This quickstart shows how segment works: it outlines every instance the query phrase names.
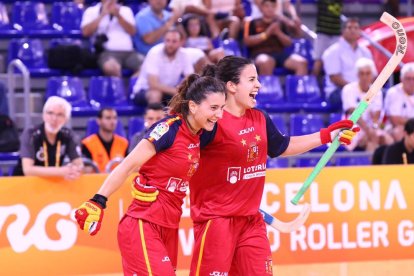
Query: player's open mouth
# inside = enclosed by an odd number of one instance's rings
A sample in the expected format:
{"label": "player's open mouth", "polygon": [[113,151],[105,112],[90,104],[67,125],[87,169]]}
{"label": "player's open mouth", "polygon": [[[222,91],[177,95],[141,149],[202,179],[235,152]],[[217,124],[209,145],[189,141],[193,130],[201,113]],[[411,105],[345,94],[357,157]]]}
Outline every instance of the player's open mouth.
{"label": "player's open mouth", "polygon": [[212,121],[214,120],[207,119],[208,122],[214,124],[217,122],[216,120]]}
{"label": "player's open mouth", "polygon": [[257,92],[252,92],[254,93],[250,93],[249,96],[250,97],[251,97],[254,101],[257,95]]}

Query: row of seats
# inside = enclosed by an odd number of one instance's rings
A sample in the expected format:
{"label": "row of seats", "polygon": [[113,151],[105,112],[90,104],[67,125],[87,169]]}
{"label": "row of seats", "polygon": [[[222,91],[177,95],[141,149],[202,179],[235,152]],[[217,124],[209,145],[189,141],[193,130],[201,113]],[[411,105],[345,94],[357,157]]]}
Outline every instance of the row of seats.
{"label": "row of seats", "polygon": [[129,97],[135,79],[131,79],[128,89],[125,89],[123,79],[116,77],[94,76],[90,78],[88,90],[86,93],[82,79],[75,77],[59,76],[61,77],[50,77],[47,82],[45,97],[56,96],[64,98],[70,102],[73,108],[72,115],[75,116],[94,116],[100,108],[109,106],[115,108],[119,114],[129,116],[143,114],[144,108],[136,106],[130,101]]}

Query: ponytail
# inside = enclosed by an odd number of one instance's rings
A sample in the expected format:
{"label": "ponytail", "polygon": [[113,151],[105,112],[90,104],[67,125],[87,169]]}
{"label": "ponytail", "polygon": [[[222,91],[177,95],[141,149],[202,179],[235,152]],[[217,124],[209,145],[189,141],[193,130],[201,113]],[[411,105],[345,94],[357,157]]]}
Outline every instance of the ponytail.
{"label": "ponytail", "polygon": [[[190,74],[186,79],[182,81],[178,88],[178,92],[171,100],[169,104],[170,114],[182,114],[185,118],[189,113],[189,101],[193,101],[197,104],[199,104],[206,98],[208,94],[215,93],[222,93],[226,96],[226,90],[225,86],[223,82],[210,75],[204,76],[200,76],[196,74]],[[209,71],[211,75],[213,71]]]}

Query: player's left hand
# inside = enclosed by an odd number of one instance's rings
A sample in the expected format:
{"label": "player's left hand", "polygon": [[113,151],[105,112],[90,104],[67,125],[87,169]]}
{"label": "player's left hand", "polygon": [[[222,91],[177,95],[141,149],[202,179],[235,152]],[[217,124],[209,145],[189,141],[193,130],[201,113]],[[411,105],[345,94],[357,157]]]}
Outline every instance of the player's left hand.
{"label": "player's left hand", "polygon": [[339,140],[341,144],[348,145],[350,144],[353,138],[360,130],[359,126],[354,126],[354,123],[350,120],[341,120],[339,121],[334,123],[330,125],[326,128],[321,129],[320,132],[321,143],[324,144],[331,143],[334,138],[339,135]]}

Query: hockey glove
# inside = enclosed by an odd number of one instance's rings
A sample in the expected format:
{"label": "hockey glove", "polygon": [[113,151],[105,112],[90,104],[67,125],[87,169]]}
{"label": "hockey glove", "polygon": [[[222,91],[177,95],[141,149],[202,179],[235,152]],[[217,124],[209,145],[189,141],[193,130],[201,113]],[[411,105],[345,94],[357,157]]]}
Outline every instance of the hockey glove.
{"label": "hockey glove", "polygon": [[104,214],[104,209],[106,206],[106,197],[97,194],[90,200],[82,204],[75,212],[75,217],[81,229],[90,234],[91,235],[95,235],[100,230],[101,224]]}
{"label": "hockey glove", "polygon": [[131,190],[132,197],[139,201],[146,202],[153,202],[156,200],[159,193],[158,189],[156,187],[147,185],[145,179],[139,176],[136,176],[133,181],[132,186],[132,192]]}
{"label": "hockey glove", "polygon": [[359,127],[354,127],[354,123],[350,120],[341,120],[339,121],[334,123],[330,125],[326,128],[321,129],[320,132],[321,143],[324,144],[331,143],[334,138],[338,135],[339,135],[339,140],[341,144],[348,145],[350,144],[353,138],[360,129]]}

